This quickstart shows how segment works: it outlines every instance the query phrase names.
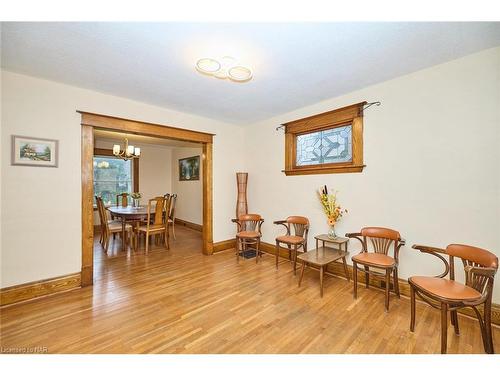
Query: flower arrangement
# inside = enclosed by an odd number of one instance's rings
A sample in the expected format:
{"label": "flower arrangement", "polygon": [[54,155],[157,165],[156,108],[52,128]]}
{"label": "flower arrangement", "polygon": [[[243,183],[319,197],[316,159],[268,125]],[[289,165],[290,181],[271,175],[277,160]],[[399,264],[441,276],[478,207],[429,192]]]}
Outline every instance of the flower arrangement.
{"label": "flower arrangement", "polygon": [[142,194],[139,192],[135,192],[131,193],[131,195],[132,199],[138,199],[142,198]]}
{"label": "flower arrangement", "polygon": [[322,206],[323,210],[326,215],[328,220],[328,225],[332,228],[329,232],[329,236],[335,238],[336,236],[334,228],[336,224],[344,214],[348,212],[346,209],[342,209],[340,205],[338,205],[337,200],[336,192],[329,193],[326,185],[321,187],[318,191],[318,196]]}

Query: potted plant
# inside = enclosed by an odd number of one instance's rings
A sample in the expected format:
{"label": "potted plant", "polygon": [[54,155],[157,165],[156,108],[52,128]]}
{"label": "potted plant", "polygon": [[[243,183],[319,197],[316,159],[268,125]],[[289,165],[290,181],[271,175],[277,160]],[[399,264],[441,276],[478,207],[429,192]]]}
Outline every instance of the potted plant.
{"label": "potted plant", "polygon": [[322,206],[323,210],[327,217],[329,227],[328,236],[333,239],[337,237],[335,230],[335,226],[336,224],[344,214],[348,212],[346,209],[342,209],[340,205],[338,205],[337,201],[336,192],[329,193],[326,185],[318,189],[318,196]]}
{"label": "potted plant", "polygon": [[135,208],[139,208],[140,204],[140,199],[142,196],[143,195],[139,192],[134,192],[130,194],[133,201],[133,207]]}

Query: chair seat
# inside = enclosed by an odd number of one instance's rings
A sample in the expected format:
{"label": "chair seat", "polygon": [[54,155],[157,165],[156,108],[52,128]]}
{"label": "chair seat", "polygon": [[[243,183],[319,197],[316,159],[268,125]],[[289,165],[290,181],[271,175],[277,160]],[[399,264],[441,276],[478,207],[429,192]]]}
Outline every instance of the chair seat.
{"label": "chair seat", "polygon": [[458,301],[469,301],[481,298],[481,294],[476,290],[463,284],[450,280],[436,277],[418,276],[409,277],[409,282],[418,288],[428,293],[437,298]]}
{"label": "chair seat", "polygon": [[[149,232],[152,232],[165,231],[165,225],[163,224],[158,224],[154,225],[150,225],[149,228]],[[147,232],[147,225],[142,225],[138,227],[138,230],[141,232]]]}
{"label": "chair seat", "polygon": [[[115,232],[122,231],[122,222],[120,221],[109,221],[108,223],[108,227],[111,232]],[[130,231],[132,228],[133,227],[129,224],[127,224],[126,223],[125,228],[126,231]]]}
{"label": "chair seat", "polygon": [[361,264],[378,267],[387,268],[395,266],[395,259],[389,256],[383,254],[375,253],[362,252],[362,253],[356,255],[351,258],[354,261]]}
{"label": "chair seat", "polygon": [[236,234],[236,237],[241,238],[257,238],[261,237],[261,234],[259,232],[255,231],[241,231]]}
{"label": "chair seat", "polygon": [[293,245],[305,243],[303,242],[305,241],[304,237],[291,235],[283,235],[285,236],[280,236],[276,238],[276,241],[284,243]]}

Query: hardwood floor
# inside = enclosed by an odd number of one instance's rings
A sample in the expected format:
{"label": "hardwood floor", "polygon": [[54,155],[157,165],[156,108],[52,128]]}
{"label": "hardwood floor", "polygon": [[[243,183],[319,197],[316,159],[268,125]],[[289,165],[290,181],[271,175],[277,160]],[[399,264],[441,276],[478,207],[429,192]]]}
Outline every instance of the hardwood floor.
{"label": "hardwood floor", "polygon": [[[319,297],[318,272],[306,269],[301,289],[297,287],[298,276],[294,277],[291,265],[284,260],[279,269],[275,269],[273,256],[265,255],[257,265],[253,259],[237,262],[232,250],[205,257],[201,252],[201,233],[178,226],[177,241],[171,241],[171,250],[155,247],[147,257],[142,252],[120,252],[120,240],[111,241],[109,253],[104,254],[96,240],[95,259],[95,285],[29,302],[5,307],[1,311],[1,344],[2,348],[45,346],[49,353],[440,353],[440,316],[438,311],[418,303],[415,334],[409,331],[409,299],[391,296],[390,313],[384,313],[384,296],[382,291],[360,287],[357,300],[352,299],[352,284],[341,278],[325,277],[324,298]],[[448,330],[448,353],[484,353],[477,321],[460,315],[461,335],[455,336],[452,329]],[[495,352],[500,352],[500,329],[493,328]]]}

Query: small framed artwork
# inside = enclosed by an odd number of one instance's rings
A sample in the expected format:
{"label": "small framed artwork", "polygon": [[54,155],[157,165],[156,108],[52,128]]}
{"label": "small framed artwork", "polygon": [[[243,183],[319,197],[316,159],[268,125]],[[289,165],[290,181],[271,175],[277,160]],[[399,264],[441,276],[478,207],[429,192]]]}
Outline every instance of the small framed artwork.
{"label": "small framed artwork", "polygon": [[12,142],[11,146],[12,150],[12,154],[11,165],[31,166],[52,167],[58,167],[58,140],[28,137],[12,135]]}
{"label": "small framed artwork", "polygon": [[186,181],[199,180],[200,176],[200,156],[195,156],[186,158],[179,159],[179,181]]}

